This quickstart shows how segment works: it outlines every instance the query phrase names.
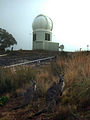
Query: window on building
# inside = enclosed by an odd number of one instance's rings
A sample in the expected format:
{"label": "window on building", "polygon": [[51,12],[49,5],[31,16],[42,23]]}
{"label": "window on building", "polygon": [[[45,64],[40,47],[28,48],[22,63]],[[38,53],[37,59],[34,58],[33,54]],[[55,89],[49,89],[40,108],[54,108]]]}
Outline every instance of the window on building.
{"label": "window on building", "polygon": [[36,34],[33,34],[33,41],[37,40],[36,39]]}
{"label": "window on building", "polygon": [[51,41],[50,40],[50,34],[46,33],[45,34],[45,40]]}

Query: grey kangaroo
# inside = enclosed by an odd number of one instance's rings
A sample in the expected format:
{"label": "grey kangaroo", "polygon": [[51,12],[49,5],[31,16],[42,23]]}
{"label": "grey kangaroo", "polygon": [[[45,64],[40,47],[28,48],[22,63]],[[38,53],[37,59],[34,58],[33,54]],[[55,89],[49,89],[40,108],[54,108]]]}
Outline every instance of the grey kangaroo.
{"label": "grey kangaroo", "polygon": [[46,98],[46,105],[45,109],[44,109],[39,112],[35,114],[31,117],[29,117],[29,119],[31,118],[35,118],[34,117],[39,115],[43,113],[50,112],[54,112],[56,107],[56,101],[59,95],[60,97],[62,94],[63,89],[65,84],[64,83],[64,75],[60,75],[59,78],[59,82],[57,84],[55,83],[47,90],[45,98]]}

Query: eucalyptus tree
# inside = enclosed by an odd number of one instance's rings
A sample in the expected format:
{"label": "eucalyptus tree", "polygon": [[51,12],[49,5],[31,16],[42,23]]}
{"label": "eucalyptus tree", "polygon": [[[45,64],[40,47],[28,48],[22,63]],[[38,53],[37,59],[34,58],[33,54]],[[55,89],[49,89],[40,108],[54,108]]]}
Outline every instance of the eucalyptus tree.
{"label": "eucalyptus tree", "polygon": [[14,45],[15,44],[17,44],[17,42],[13,36],[13,35],[8,33],[5,29],[0,28],[0,50],[6,50],[4,49]]}

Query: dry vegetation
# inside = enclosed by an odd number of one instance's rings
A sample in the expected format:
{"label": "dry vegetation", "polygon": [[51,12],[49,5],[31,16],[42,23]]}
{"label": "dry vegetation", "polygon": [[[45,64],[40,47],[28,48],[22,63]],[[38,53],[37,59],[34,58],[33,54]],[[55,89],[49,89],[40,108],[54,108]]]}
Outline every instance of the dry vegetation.
{"label": "dry vegetation", "polygon": [[[74,118],[78,119],[82,118],[84,120],[85,118],[90,119],[89,112],[90,114],[90,55],[88,55],[84,53],[76,53],[74,54],[73,54],[71,59],[59,58],[58,59],[56,64],[53,68],[56,66],[59,72],[63,72],[65,76],[65,86],[64,90],[63,95],[60,100],[60,106],[58,110],[60,114],[59,113],[59,118],[61,115],[61,120],[66,119],[70,119],[70,117],[72,114]],[[71,119],[73,119],[72,117]],[[54,73],[54,70],[53,71]]]}
{"label": "dry vegetation", "polygon": [[[36,81],[38,90],[40,92],[41,96],[41,97],[38,101],[34,101],[34,104],[30,104],[23,109],[15,111],[12,111],[12,113],[15,112],[17,113],[14,115],[13,115],[16,120],[23,120],[27,120],[27,116],[29,116],[34,113],[38,111],[44,107],[44,97],[47,90],[55,80],[56,83],[58,80],[58,74],[64,74],[65,78],[65,86],[62,97],[59,97],[57,101],[58,103],[55,114],[48,114],[37,118],[35,119],[41,120],[45,119],[44,120],[50,119],[55,120],[86,120],[84,119],[89,120],[90,118],[90,54],[84,53],[72,53],[74,54],[69,57],[61,56],[57,58],[56,62],[50,64],[50,65],[32,68],[30,67],[20,67],[8,69],[0,68],[0,93],[1,97],[3,95],[9,94],[7,95],[10,96],[9,100],[10,98],[17,93],[17,91],[22,91],[22,89],[25,89],[28,85],[29,83],[31,86],[31,80],[32,80]],[[6,108],[7,114],[4,114],[9,117],[6,119],[4,115],[1,115],[1,119],[0,120],[5,120],[3,119],[9,120],[11,120],[10,117],[12,116],[11,114],[7,109],[9,108]],[[3,106],[0,110],[3,109],[5,113],[5,107],[7,107],[7,106]],[[18,116],[19,114],[24,117],[17,118],[17,114]],[[7,105],[9,103],[5,104]],[[14,120],[13,118],[11,119]]]}

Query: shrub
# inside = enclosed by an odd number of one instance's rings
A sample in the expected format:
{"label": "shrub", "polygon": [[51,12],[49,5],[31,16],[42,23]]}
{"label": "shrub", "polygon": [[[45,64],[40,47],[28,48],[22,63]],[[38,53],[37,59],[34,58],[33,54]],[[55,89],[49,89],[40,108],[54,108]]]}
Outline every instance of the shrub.
{"label": "shrub", "polygon": [[2,106],[8,101],[8,97],[7,96],[3,96],[1,97],[0,98],[0,106]]}

